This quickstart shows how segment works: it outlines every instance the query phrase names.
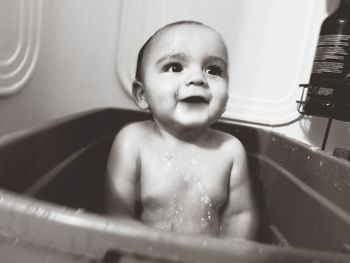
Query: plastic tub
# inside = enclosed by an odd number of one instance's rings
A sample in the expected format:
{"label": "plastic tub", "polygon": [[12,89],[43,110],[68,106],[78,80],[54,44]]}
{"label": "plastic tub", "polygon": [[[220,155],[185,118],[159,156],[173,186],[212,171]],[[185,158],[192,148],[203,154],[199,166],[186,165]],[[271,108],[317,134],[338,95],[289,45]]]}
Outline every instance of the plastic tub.
{"label": "plastic tub", "polygon": [[215,127],[235,135],[242,141],[248,151],[250,170],[256,177],[257,191],[260,187],[261,200],[268,216],[268,227],[273,243],[252,242],[233,239],[218,239],[164,232],[109,218],[103,214],[104,180],[105,165],[113,138],[122,126],[130,122],[146,119],[151,116],[139,112],[115,109],[102,109],[77,114],[37,127],[4,136],[0,140],[0,254],[3,262],[135,262],[141,257],[144,262],[312,262],[350,262],[349,252],[350,236],[350,166],[348,162],[337,159],[280,135],[260,129],[225,123],[216,123]]}

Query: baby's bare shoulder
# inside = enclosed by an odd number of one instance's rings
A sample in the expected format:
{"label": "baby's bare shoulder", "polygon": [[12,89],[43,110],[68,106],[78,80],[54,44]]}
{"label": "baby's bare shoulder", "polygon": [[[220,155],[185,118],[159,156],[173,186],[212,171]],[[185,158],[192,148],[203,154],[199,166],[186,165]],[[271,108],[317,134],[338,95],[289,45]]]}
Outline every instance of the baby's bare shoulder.
{"label": "baby's bare shoulder", "polygon": [[144,121],[140,122],[137,122],[131,123],[123,127],[118,133],[116,137],[117,140],[120,140],[128,142],[138,142],[146,137],[147,137],[150,132],[151,128],[151,124],[150,121]]}
{"label": "baby's bare shoulder", "polygon": [[137,150],[142,143],[146,140],[150,133],[150,121],[142,121],[144,122],[139,122],[131,123],[125,126],[119,131],[114,140],[113,144],[113,148],[117,148],[120,151],[128,151]]}
{"label": "baby's bare shoulder", "polygon": [[221,148],[223,152],[221,155],[228,156],[233,165],[231,170],[230,183],[232,189],[237,189],[241,186],[247,183],[249,179],[249,174],[247,168],[247,156],[246,151],[243,145],[238,138],[230,134],[221,131],[217,131],[217,136],[221,136],[222,144]]}
{"label": "baby's bare shoulder", "polygon": [[243,145],[240,140],[236,137],[228,133],[216,130],[211,130],[211,137],[220,145],[220,149],[226,153],[229,154],[234,157],[236,156],[245,155],[245,149]]}

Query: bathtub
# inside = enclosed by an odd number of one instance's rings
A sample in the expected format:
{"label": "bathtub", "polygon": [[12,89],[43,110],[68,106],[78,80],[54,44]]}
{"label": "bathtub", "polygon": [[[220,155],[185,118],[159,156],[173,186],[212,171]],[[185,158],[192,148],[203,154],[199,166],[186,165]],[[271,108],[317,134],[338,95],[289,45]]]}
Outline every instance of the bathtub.
{"label": "bathtub", "polygon": [[129,222],[111,219],[104,215],[103,199],[104,195],[104,173],[109,150],[115,134],[127,123],[151,118],[148,114],[120,109],[99,109],[73,115],[36,127],[0,137],[0,253],[2,262],[118,262],[121,256],[132,261],[140,257],[156,262],[309,262],[350,262],[350,166],[348,162],[340,160],[281,135],[262,129],[221,122],[214,124],[215,128],[231,133],[240,139],[248,152],[249,168],[255,179],[255,185],[267,218],[266,228],[269,238],[261,242],[255,242],[233,239],[220,239],[171,233],[139,226]]}

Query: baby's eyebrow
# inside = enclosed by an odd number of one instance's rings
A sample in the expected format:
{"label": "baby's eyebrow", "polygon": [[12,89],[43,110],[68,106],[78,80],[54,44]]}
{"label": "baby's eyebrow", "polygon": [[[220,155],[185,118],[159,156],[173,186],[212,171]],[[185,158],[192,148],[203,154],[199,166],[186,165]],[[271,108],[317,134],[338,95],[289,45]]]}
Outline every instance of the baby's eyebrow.
{"label": "baby's eyebrow", "polygon": [[157,60],[156,64],[160,64],[165,61],[169,59],[175,59],[182,60],[186,60],[187,58],[186,54],[181,52],[182,53],[179,53],[167,54],[163,56]]}

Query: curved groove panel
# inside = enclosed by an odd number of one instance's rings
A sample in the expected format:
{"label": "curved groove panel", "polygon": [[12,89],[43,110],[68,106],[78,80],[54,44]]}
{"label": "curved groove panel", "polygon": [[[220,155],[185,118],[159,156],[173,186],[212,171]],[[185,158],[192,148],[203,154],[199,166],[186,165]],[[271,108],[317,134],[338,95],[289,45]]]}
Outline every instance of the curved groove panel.
{"label": "curved groove panel", "polygon": [[[25,11],[24,7],[25,3],[17,1],[17,3],[15,2],[11,2],[12,4],[14,3],[19,5],[15,7],[17,8],[12,7],[12,9],[17,9],[16,12],[16,16],[12,14],[13,17],[19,16],[18,22],[16,26],[17,26],[18,30],[17,29],[17,34],[12,33],[14,35],[17,35],[17,39],[16,43],[12,43],[12,46],[17,46],[12,50],[14,50],[12,54],[7,54],[4,50],[4,48],[0,49],[0,72],[6,71],[6,68],[13,63],[18,58],[23,45],[24,27],[26,25],[24,21],[25,17]],[[7,10],[5,9],[10,7],[6,6],[1,10]],[[6,38],[9,35],[6,35],[11,33],[12,32],[8,32],[7,34],[5,32]],[[10,20],[5,18],[6,20]],[[4,29],[1,30],[4,31]]]}
{"label": "curved groove panel", "polygon": [[[13,1],[8,0],[2,11],[11,14],[6,16],[0,16],[6,21],[1,21],[2,24],[9,24],[7,28],[2,28],[2,30],[7,30],[3,35],[11,36],[15,41],[6,44],[8,46],[0,46],[0,96],[8,96],[20,90],[32,76],[38,57],[40,45],[41,22],[42,0],[21,0]],[[12,21],[12,26],[9,25]]]}

